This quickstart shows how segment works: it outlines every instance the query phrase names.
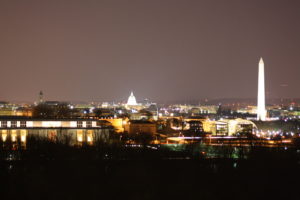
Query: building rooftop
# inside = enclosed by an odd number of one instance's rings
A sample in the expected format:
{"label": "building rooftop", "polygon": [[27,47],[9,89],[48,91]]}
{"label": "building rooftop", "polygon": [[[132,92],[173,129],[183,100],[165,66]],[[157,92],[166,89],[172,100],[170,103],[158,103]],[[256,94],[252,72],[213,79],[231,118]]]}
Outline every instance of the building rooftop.
{"label": "building rooftop", "polygon": [[38,118],[23,116],[0,116],[0,121],[9,120],[19,120],[36,121],[97,121],[97,119],[81,118]]}
{"label": "building rooftop", "polygon": [[155,124],[153,122],[144,120],[130,120],[130,123],[135,124]]}

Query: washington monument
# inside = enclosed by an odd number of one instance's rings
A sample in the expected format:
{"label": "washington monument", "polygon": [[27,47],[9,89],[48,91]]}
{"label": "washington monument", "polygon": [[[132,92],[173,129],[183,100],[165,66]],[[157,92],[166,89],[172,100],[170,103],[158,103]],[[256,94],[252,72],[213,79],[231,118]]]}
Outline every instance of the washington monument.
{"label": "washington monument", "polygon": [[257,108],[257,120],[265,121],[266,119],[266,115],[265,100],[265,85],[264,68],[264,63],[262,57],[259,62],[258,80],[258,91]]}

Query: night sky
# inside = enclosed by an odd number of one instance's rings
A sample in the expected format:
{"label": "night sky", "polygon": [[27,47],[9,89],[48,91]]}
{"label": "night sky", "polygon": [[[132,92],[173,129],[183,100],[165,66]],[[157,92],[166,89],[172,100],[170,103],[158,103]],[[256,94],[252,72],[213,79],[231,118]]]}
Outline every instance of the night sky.
{"label": "night sky", "polygon": [[138,101],[147,98],[153,101],[184,100],[195,100],[205,98],[255,98],[257,94],[257,78],[259,58],[262,56],[265,62],[267,98],[299,97],[300,75],[300,0],[241,0],[237,1],[229,0],[183,1],[169,0],[104,1],[98,0],[64,0],[32,1],[0,0],[0,67],[1,71],[0,88],[0,100],[15,101],[35,101],[40,90],[44,91],[46,100],[118,101],[125,100],[133,89]]}

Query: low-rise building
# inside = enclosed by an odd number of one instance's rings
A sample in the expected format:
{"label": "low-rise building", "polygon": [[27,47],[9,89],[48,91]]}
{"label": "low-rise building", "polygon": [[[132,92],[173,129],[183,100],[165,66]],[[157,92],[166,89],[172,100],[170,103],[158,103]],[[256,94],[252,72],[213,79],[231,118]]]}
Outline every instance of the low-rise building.
{"label": "low-rise building", "polygon": [[157,133],[157,130],[156,123],[148,121],[138,120],[130,120],[125,126],[125,131],[130,134],[147,133],[153,134],[153,135]]}
{"label": "low-rise building", "polygon": [[232,136],[242,134],[252,133],[255,129],[257,129],[256,125],[251,121],[243,119],[238,118],[236,119],[223,119],[215,121],[211,120],[207,120],[203,121],[203,127],[204,131],[213,134],[211,135],[224,136]]}

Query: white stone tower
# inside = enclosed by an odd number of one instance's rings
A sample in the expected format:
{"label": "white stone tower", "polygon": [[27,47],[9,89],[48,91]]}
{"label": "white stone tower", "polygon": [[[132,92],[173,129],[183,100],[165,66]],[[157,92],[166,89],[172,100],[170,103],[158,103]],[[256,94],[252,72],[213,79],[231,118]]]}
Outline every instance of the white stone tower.
{"label": "white stone tower", "polygon": [[262,57],[259,62],[258,79],[258,91],[257,108],[257,120],[265,121],[266,119],[267,111],[266,113],[265,100],[265,85],[264,68],[264,63]]}

